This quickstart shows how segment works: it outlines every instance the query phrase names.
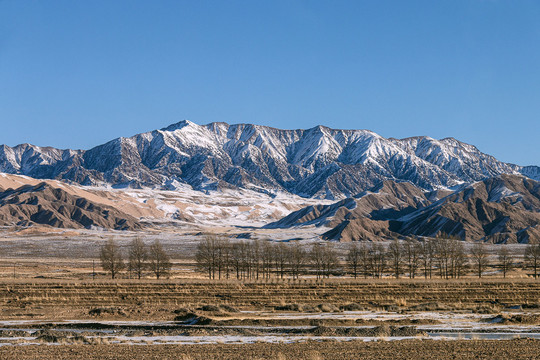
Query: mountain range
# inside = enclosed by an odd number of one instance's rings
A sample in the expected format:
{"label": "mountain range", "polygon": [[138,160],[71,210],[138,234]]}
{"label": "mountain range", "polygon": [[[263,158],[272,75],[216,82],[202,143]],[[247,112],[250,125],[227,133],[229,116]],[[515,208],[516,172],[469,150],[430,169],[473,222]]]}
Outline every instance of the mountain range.
{"label": "mountain range", "polygon": [[522,166],[502,162],[470,145],[451,138],[436,140],[429,137],[414,137],[402,139],[384,138],[368,130],[336,130],[321,126],[305,130],[283,130],[259,125],[215,123],[204,125],[183,121],[162,129],[114,140],[88,150],[67,150],[23,144],[12,147],[0,145],[0,173],[4,186],[0,190],[0,226],[41,224],[61,228],[101,228],[121,230],[138,230],[148,225],[148,219],[172,219],[187,223],[235,220],[235,223],[262,223],[266,229],[291,229],[311,226],[328,228],[321,237],[329,240],[350,241],[409,236],[434,236],[445,233],[464,239],[498,242],[540,242],[540,167]]}
{"label": "mountain range", "polygon": [[353,196],[386,180],[407,181],[425,190],[449,188],[503,174],[518,174],[540,180],[539,166],[520,166],[502,162],[470,145],[451,138],[437,140],[427,137],[414,137],[402,139],[385,138],[367,130],[337,130],[319,126],[306,130],[283,130],[259,125],[215,123],[200,126],[186,120],[161,129],[126,138],[121,137],[88,150],[67,150],[23,144],[12,147],[0,145],[0,172],[28,176],[40,179],[59,179],[85,185],[109,185],[119,188],[127,187],[136,188],[149,187],[174,190],[186,184],[197,190],[217,190],[227,188],[250,189],[268,193],[285,192],[305,197],[341,199]]}

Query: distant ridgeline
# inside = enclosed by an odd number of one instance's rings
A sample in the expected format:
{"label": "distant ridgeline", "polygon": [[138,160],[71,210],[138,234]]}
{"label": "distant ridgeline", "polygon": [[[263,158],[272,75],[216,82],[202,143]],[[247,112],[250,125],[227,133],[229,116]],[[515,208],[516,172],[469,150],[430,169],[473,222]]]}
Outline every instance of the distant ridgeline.
{"label": "distant ridgeline", "polygon": [[180,184],[187,184],[198,190],[229,188],[247,188],[268,193],[287,192],[305,197],[337,199],[353,196],[379,184],[382,180],[408,181],[424,190],[434,190],[482,180],[503,174],[521,175],[540,180],[540,168],[536,166],[525,167],[501,162],[489,155],[482,153],[475,147],[452,138],[437,140],[427,137],[415,137],[403,139],[386,139],[368,130],[336,130],[321,126],[306,130],[282,130],[258,125],[215,123],[201,126],[185,120],[165,128],[125,138],[119,138],[88,150],[62,150],[25,144],[12,147],[0,146],[0,172],[23,175],[41,179],[59,179],[72,181],[84,185],[108,184],[117,187],[158,187],[164,189],[174,189]]}

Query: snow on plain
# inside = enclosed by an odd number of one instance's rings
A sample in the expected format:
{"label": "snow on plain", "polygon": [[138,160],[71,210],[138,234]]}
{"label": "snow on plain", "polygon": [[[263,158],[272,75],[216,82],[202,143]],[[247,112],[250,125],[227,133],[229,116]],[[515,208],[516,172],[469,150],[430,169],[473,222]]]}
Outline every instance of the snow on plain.
{"label": "snow on plain", "polygon": [[[228,190],[203,192],[191,189],[188,185],[184,185],[179,189],[172,191],[149,189],[132,189],[128,191],[122,190],[123,193],[128,195],[134,199],[136,203],[148,204],[149,200],[153,200],[157,209],[163,211],[166,217],[173,218],[178,214],[192,217],[196,223],[212,225],[261,226],[287,215],[293,211],[309,205],[322,204],[331,204],[332,200],[308,199],[282,192],[271,196],[260,192],[249,190]],[[121,191],[115,189],[107,191]]]}

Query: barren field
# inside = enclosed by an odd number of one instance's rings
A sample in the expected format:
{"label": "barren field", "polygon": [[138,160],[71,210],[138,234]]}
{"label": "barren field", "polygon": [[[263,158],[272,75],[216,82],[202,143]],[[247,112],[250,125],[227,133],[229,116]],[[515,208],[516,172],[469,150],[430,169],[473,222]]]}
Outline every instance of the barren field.
{"label": "barren field", "polygon": [[405,340],[403,341],[384,341],[368,343],[355,341],[351,342],[323,342],[311,341],[303,343],[281,344],[245,344],[179,345],[160,345],[134,348],[126,345],[109,345],[83,346],[77,345],[6,347],[0,347],[0,358],[24,360],[35,359],[127,359],[131,360],[144,359],[177,359],[194,360],[199,359],[210,360],[233,359],[288,359],[311,360],[325,359],[332,360],[365,359],[369,360],[382,359],[402,360],[419,359],[491,359],[539,359],[540,340],[483,341],[431,341]]}

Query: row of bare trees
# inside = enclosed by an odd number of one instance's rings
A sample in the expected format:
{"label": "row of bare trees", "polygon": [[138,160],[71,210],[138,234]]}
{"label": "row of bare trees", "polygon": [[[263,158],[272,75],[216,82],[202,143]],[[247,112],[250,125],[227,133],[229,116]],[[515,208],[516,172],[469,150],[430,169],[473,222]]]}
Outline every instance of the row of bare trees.
{"label": "row of bare trees", "polygon": [[128,252],[127,265],[124,260],[124,256],[120,247],[111,238],[100,250],[101,267],[110,274],[112,279],[114,279],[127,268],[128,273],[140,279],[148,272],[152,273],[158,280],[169,275],[172,265],[167,254],[158,239],[148,246],[140,238],[136,238],[128,245]]}
{"label": "row of bare trees", "polygon": [[[380,244],[369,245],[365,243],[353,243],[349,249],[347,256],[347,263],[355,279],[360,275],[364,277],[381,277],[381,273],[386,272],[397,278],[405,275],[411,278],[422,276],[427,279],[436,276],[446,279],[462,277],[471,271],[480,278],[485,274],[488,267],[498,267],[505,278],[509,271],[518,266],[517,259],[506,246],[500,245],[496,255],[496,261],[489,255],[487,247],[484,243],[474,243],[467,253],[463,241],[443,235],[433,239],[420,241],[416,240],[394,241],[389,244],[387,248]],[[540,244],[529,244],[526,248],[521,266],[532,270],[536,279],[539,275],[540,263]]]}
{"label": "row of bare trees", "polygon": [[397,278],[407,276],[411,279],[421,275],[426,278],[432,278],[435,272],[442,278],[458,278],[464,275],[467,267],[467,256],[462,242],[446,238],[438,238],[431,241],[425,241],[407,240],[402,242],[395,240],[386,247],[381,244],[353,243],[349,249],[347,256],[347,262],[355,279],[359,276],[380,278],[385,272]]}
{"label": "row of bare trees", "polygon": [[337,252],[330,244],[316,244],[308,248],[297,242],[291,243],[263,241],[257,240],[249,241],[232,242],[228,239],[217,236],[208,236],[197,246],[196,260],[199,270],[207,274],[210,279],[227,279],[231,278],[242,279],[268,279],[272,276],[282,278],[288,275],[297,280],[300,275],[310,270],[317,278],[328,277],[338,270],[339,262]]}
{"label": "row of bare trees", "polygon": [[[475,243],[467,251],[463,241],[443,235],[432,240],[394,240],[390,244],[358,242],[352,243],[349,247],[345,257],[342,262],[332,243],[305,246],[297,242],[289,243],[265,241],[245,241],[233,242],[228,239],[217,236],[208,236],[199,243],[196,254],[196,261],[199,270],[207,274],[210,279],[268,279],[272,277],[283,278],[287,276],[297,279],[301,275],[311,275],[319,278],[350,273],[354,278],[363,277],[381,278],[387,274],[396,278],[405,277],[413,278],[422,277],[429,279],[436,276],[445,279],[462,277],[472,271],[479,278],[485,275],[488,267],[499,268],[505,278],[512,268],[518,266],[517,259],[506,246],[500,246],[494,260],[484,243]],[[533,269],[535,279],[539,275],[540,259],[540,244],[527,245],[521,266]]]}

